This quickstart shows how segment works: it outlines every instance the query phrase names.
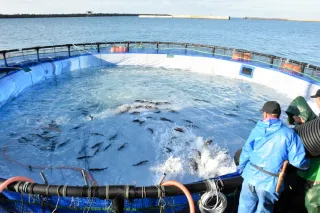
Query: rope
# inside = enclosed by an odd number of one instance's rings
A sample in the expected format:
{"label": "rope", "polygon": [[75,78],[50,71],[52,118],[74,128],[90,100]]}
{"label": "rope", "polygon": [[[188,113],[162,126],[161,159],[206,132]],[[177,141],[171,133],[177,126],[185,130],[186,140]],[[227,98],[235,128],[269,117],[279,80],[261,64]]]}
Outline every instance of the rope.
{"label": "rope", "polygon": [[[227,206],[227,199],[224,194],[219,191],[219,189],[214,181],[209,181],[209,179],[206,183],[208,188],[211,190],[202,195],[200,200],[199,203],[199,208],[201,212],[202,213],[223,213]],[[209,205],[210,201],[215,201],[215,205],[211,206]]]}
{"label": "rope", "polygon": [[[64,169],[68,170],[79,171],[81,174],[81,168],[66,166],[37,166],[31,165],[32,168],[37,169],[42,169],[40,170],[49,169],[58,169],[62,170]],[[18,165],[27,169],[29,168],[29,165],[25,164],[24,164],[13,159],[8,156],[6,152],[7,151],[7,147],[6,146],[2,148],[2,154],[5,159],[10,162],[14,164]],[[91,183],[95,183],[96,182],[89,172],[85,171],[84,172],[88,178],[91,182]]]}
{"label": "rope", "polygon": [[56,209],[57,210],[60,199],[60,197],[59,190],[61,186],[60,184],[57,188],[58,199],[56,205],[55,209],[51,212],[54,213],[55,213]]}

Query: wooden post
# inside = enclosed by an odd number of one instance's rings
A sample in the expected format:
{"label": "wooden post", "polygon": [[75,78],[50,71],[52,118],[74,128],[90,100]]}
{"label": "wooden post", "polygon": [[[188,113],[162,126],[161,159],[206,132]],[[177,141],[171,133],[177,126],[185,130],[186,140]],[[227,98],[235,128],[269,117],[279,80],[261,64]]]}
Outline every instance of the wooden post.
{"label": "wooden post", "polygon": [[286,160],[283,165],[281,172],[280,171],[279,177],[276,188],[276,192],[279,193],[281,187],[285,174],[287,167],[289,163],[287,160]]}

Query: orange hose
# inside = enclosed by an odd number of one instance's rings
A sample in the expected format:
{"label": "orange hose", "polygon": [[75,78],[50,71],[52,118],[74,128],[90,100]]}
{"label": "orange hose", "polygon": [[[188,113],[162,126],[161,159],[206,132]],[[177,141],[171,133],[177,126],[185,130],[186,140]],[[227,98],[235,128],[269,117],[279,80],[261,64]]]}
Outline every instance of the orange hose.
{"label": "orange hose", "polygon": [[15,176],[17,177],[13,177],[8,179],[0,185],[0,193],[10,184],[14,182],[23,181],[33,183],[35,182],[33,180],[26,177],[20,176]]}
{"label": "orange hose", "polygon": [[174,186],[178,188],[183,191],[187,198],[189,204],[190,212],[191,213],[195,213],[195,207],[194,202],[189,191],[188,190],[185,186],[178,182],[173,180],[169,180],[164,182],[160,185],[165,186]]}

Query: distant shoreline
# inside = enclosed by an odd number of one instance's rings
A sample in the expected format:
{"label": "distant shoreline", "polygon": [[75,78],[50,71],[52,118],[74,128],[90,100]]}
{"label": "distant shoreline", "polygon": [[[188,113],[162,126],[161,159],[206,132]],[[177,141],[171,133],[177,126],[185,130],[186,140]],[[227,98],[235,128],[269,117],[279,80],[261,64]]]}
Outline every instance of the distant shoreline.
{"label": "distant shoreline", "polygon": [[270,18],[254,17],[244,17],[240,19],[253,20],[270,20],[285,21],[294,21],[309,22],[320,22],[320,20],[309,20],[299,19],[283,18]]}
{"label": "distant shoreline", "polygon": [[86,13],[77,13],[75,14],[0,14],[0,18],[57,18],[64,17],[62,18],[71,17],[105,17],[124,16],[132,16],[137,17],[140,15],[146,15],[165,16],[170,16],[167,14],[139,14],[119,13],[94,13],[90,14]]}
{"label": "distant shoreline", "polygon": [[182,15],[160,14],[142,14],[122,13],[77,13],[73,14],[0,14],[0,19],[19,18],[53,18],[86,17],[129,17],[152,18],[188,18],[195,19],[193,18],[214,19],[218,19],[227,20],[234,19],[257,20],[267,20],[286,21],[290,21],[313,22],[320,22],[320,20],[306,20],[300,19],[278,18],[274,18],[252,17],[241,17],[219,16],[204,16]]}

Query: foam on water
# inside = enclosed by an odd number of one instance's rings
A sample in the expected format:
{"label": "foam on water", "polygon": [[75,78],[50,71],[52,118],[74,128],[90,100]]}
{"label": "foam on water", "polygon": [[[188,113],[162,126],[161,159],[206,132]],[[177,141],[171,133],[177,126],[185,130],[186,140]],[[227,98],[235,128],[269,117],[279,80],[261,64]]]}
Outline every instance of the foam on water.
{"label": "foam on water", "polygon": [[232,158],[236,150],[242,146],[260,116],[259,110],[266,100],[278,100],[284,109],[290,100],[271,89],[257,85],[216,76],[207,76],[183,70],[172,70],[157,68],[129,67],[115,67],[111,68],[85,69],[63,74],[58,79],[49,79],[27,90],[17,98],[0,109],[0,127],[2,155],[0,157],[0,177],[7,178],[18,175],[27,176],[41,183],[39,171],[43,170],[51,184],[60,184],[83,185],[80,169],[85,168],[99,184],[127,184],[148,185],[157,183],[163,172],[167,173],[168,178],[186,183],[225,174],[236,170]]}

